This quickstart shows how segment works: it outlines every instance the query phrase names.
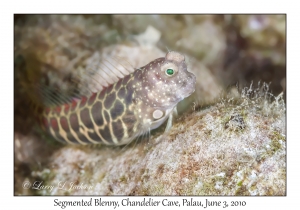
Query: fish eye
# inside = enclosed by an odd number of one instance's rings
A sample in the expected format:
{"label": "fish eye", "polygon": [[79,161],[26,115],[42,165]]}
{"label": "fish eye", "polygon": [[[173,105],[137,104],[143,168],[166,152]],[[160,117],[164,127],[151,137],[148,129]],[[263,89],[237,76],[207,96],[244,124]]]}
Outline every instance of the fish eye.
{"label": "fish eye", "polygon": [[174,74],[174,70],[172,68],[168,68],[168,70],[167,68],[165,72],[167,76],[172,76]]}

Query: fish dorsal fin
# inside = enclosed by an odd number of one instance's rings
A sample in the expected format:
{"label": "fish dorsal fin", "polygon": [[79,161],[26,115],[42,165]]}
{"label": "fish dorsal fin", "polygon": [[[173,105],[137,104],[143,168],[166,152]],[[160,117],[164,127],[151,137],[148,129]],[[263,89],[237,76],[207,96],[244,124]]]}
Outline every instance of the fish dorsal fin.
{"label": "fish dorsal fin", "polygon": [[103,54],[101,57],[99,52],[95,52],[88,60],[87,58],[87,66],[85,70],[83,70],[85,75],[87,76],[87,80],[89,80],[89,86],[92,91],[95,92],[101,91],[103,88],[107,87],[112,84],[116,83],[118,80],[123,78],[127,75],[131,73],[135,70],[133,66],[124,58],[115,56],[111,56]]}
{"label": "fish dorsal fin", "polygon": [[[40,63],[38,67],[32,68],[26,68],[26,80],[27,84],[25,86],[32,99],[40,104],[47,106],[58,106],[63,104],[70,103],[75,100],[91,96],[94,92],[99,92],[105,88],[115,83],[120,79],[131,73],[136,69],[124,58],[115,56],[114,57],[107,54],[101,54],[98,52],[91,54],[83,54],[72,60],[68,66],[65,69],[59,70],[49,64]],[[27,63],[31,62],[30,60],[25,62]]]}

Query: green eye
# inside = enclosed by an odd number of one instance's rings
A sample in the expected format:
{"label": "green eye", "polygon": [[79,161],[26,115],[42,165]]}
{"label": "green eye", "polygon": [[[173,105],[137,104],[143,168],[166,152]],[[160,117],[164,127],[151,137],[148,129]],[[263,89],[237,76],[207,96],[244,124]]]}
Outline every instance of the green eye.
{"label": "green eye", "polygon": [[170,76],[174,74],[174,70],[172,69],[167,69],[166,72],[166,74]]}

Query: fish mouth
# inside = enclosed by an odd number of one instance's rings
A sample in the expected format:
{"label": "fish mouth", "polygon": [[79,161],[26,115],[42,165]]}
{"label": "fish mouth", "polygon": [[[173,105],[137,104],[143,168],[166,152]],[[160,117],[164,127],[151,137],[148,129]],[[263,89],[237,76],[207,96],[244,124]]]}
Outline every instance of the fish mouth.
{"label": "fish mouth", "polygon": [[188,97],[195,92],[196,84],[196,76],[192,73],[188,72],[188,76],[185,82],[181,84],[178,88],[176,92],[177,97],[170,101],[170,102],[175,103],[177,103],[184,99]]}
{"label": "fish mouth", "polygon": [[191,95],[195,92],[195,87],[188,90],[190,91],[186,94],[185,98],[190,96]]}
{"label": "fish mouth", "polygon": [[196,81],[196,77],[193,73],[189,72],[189,77],[188,75],[189,80],[188,78],[188,83],[186,87],[188,91],[188,93],[186,97],[187,97],[193,93],[194,91],[195,93]]}
{"label": "fish mouth", "polygon": [[194,93],[195,91],[195,87],[192,89],[191,90],[188,94],[188,96]]}

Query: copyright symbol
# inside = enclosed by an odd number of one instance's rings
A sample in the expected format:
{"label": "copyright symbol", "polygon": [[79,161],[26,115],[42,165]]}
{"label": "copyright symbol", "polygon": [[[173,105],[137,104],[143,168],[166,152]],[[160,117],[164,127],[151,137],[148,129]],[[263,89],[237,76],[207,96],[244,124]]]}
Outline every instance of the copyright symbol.
{"label": "copyright symbol", "polygon": [[28,181],[24,181],[22,187],[23,185],[23,189],[29,189],[31,187],[31,183]]}

